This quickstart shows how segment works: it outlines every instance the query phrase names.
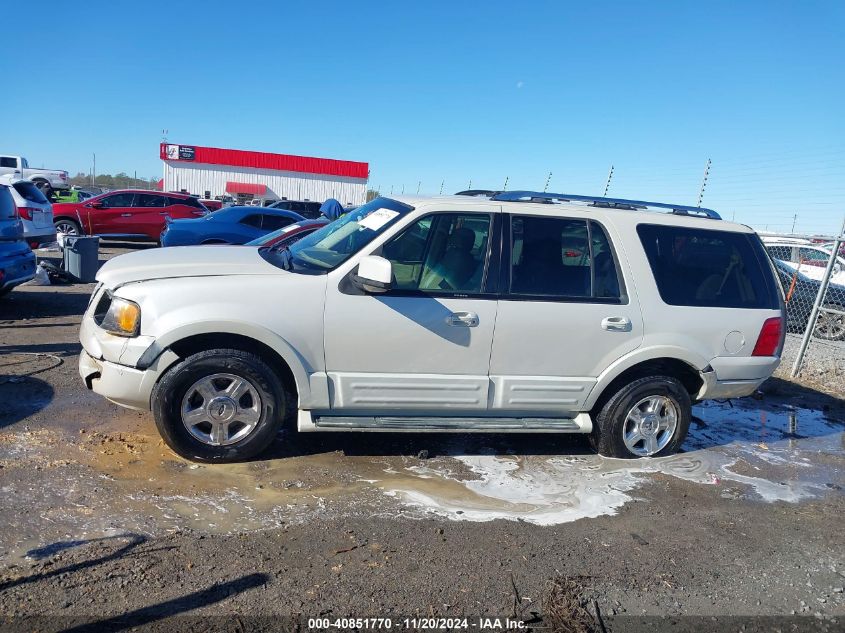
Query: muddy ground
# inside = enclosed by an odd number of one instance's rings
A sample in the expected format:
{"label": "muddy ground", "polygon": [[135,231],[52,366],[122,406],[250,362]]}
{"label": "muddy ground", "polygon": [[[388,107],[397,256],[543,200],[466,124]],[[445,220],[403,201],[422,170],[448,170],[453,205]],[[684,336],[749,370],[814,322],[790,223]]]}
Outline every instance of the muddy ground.
{"label": "muddy ground", "polygon": [[[22,287],[0,303],[0,630],[118,630],[130,624],[201,630],[273,630],[294,627],[293,617],[392,617],[395,625],[405,616],[517,616],[537,630],[674,630],[768,629],[786,624],[792,630],[841,630],[845,608],[845,556],[842,537],[845,402],[809,387],[773,378],[757,399],[699,405],[683,454],[635,462],[597,458],[580,437],[326,434],[283,436],[262,460],[218,467],[192,464],[175,456],[158,438],[151,415],[122,410],[86,390],[76,372],[78,323],[93,286]],[[780,616],[788,619],[741,621],[725,616]],[[105,257],[124,249],[105,248]]]}

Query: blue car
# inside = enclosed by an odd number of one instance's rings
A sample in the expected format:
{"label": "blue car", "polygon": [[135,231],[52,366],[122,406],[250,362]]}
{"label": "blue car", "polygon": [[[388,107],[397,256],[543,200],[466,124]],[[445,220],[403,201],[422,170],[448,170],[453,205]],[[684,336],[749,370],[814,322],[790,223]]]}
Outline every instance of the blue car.
{"label": "blue car", "polygon": [[33,278],[36,271],[36,257],[24,239],[23,224],[19,216],[11,194],[6,185],[0,185],[0,297],[6,295],[15,287]]}
{"label": "blue car", "polygon": [[302,216],[292,211],[267,207],[247,206],[234,206],[221,209],[200,218],[168,220],[161,237],[161,246],[176,246],[214,244],[232,244],[241,245],[291,224],[305,220]]}

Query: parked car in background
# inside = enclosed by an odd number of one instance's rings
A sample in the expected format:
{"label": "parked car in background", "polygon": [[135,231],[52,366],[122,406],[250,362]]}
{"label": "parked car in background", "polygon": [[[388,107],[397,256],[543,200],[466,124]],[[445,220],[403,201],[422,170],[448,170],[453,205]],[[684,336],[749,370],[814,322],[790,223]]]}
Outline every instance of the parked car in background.
{"label": "parked car in background", "polygon": [[[767,251],[772,258],[780,260],[790,267],[815,280],[822,280],[831,255],[831,249],[809,241],[790,239],[779,239],[765,238],[764,243]],[[840,285],[845,285],[845,258],[838,256],[832,272],[831,282]]]}
{"label": "parked car in background", "polygon": [[[805,330],[822,282],[811,278],[794,268],[790,264],[778,259],[772,259],[783,288],[786,302],[788,329],[792,332],[801,332]],[[829,310],[833,310],[843,313],[820,311],[812,334],[819,339],[840,341],[845,339],[845,286],[830,284],[827,290],[823,307]]]}
{"label": "parked car in background", "polygon": [[17,286],[33,278],[36,271],[36,257],[24,238],[24,229],[8,185],[0,184],[0,297],[4,296]]}
{"label": "parked car in background", "polygon": [[322,203],[319,202],[307,201],[281,200],[271,204],[270,208],[282,209],[292,211],[307,219],[316,219],[320,217],[320,208]]}
{"label": "parked car in background", "polygon": [[206,207],[210,211],[216,211],[220,209],[224,206],[222,200],[212,199],[208,199],[200,198],[199,200],[201,204]]}
{"label": "parked car in background", "polygon": [[23,232],[24,238],[31,248],[36,249],[42,244],[56,241],[56,233],[53,222],[52,205],[43,193],[33,182],[8,175],[0,177],[0,183],[7,185],[23,225]]}
{"label": "parked car in background", "polygon": [[77,189],[70,189],[72,190],[58,191],[53,191],[53,197],[56,203],[76,203],[83,202],[88,199],[94,197],[95,193],[90,193],[86,191]]}
{"label": "parked car in background", "polygon": [[19,156],[0,154],[0,175],[8,175],[31,181],[48,197],[54,190],[66,190],[70,188],[68,172],[63,170],[58,170],[35,168],[30,168],[26,158]]}
{"label": "parked car in background", "polygon": [[81,322],[79,371],[87,387],[124,406],[153,410],[158,430],[169,447],[188,459],[218,463],[251,458],[277,440],[282,427],[304,431],[521,432],[585,433],[601,454],[621,458],[660,456],[679,450],[687,434],[694,401],[749,396],[779,365],[786,325],[781,287],[758,237],[749,227],[722,221],[715,212],[695,207],[535,192],[508,192],[488,200],[458,196],[431,198],[377,198],[286,248],[190,247],[131,253],[109,260],[96,275],[100,284]]}
{"label": "parked car in background", "polygon": [[241,245],[272,232],[303,220],[302,216],[291,211],[266,207],[234,206],[224,208],[197,219],[176,219],[168,222],[160,237],[162,246],[178,246],[212,244],[232,244]]}
{"label": "parked car in background", "polygon": [[194,196],[178,193],[167,193],[143,190],[118,190],[95,196],[81,203],[65,203],[53,205],[54,222],[57,233],[68,235],[97,235],[132,240],[143,240],[158,241],[165,226],[166,219],[200,218],[209,212]]}
{"label": "parked car in background", "polygon": [[283,247],[288,246],[328,224],[329,220],[325,217],[312,220],[304,220],[269,233],[268,234],[246,243],[247,246],[270,247]]}

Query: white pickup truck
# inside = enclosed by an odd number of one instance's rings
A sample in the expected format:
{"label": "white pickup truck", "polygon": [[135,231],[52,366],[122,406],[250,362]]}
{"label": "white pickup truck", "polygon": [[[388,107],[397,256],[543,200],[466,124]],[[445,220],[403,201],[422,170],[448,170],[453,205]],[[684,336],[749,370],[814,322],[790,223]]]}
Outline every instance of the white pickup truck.
{"label": "white pickup truck", "polygon": [[18,178],[32,181],[48,197],[53,190],[64,190],[71,189],[67,171],[35,168],[30,168],[26,158],[20,156],[4,155],[0,154],[0,175],[11,175]]}

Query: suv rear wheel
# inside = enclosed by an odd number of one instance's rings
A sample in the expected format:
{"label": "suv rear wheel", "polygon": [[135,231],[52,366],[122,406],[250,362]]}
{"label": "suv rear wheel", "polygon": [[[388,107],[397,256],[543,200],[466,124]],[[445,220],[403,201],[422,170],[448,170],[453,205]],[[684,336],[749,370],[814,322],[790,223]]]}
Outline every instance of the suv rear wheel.
{"label": "suv rear wheel", "polygon": [[214,349],[192,355],[168,370],[156,385],[151,398],[156,425],[164,440],[176,453],[190,460],[212,463],[241,461],[254,457],[270,446],[282,426],[289,397],[282,382],[270,366],[253,353],[231,349]]}
{"label": "suv rear wheel", "polygon": [[597,452],[607,457],[626,458],[665,456],[677,451],[687,435],[691,417],[691,399],[685,388],[677,379],[667,376],[652,376],[638,379],[618,389],[602,407],[594,419],[594,426],[590,437],[591,443]]}

